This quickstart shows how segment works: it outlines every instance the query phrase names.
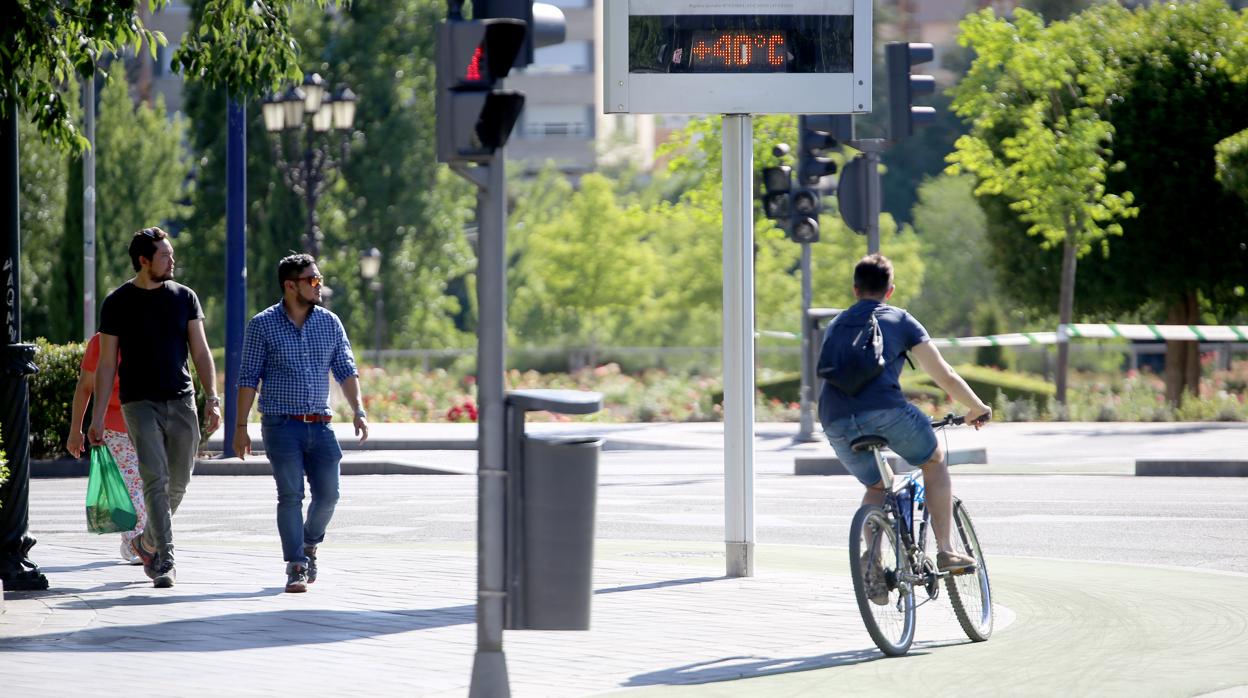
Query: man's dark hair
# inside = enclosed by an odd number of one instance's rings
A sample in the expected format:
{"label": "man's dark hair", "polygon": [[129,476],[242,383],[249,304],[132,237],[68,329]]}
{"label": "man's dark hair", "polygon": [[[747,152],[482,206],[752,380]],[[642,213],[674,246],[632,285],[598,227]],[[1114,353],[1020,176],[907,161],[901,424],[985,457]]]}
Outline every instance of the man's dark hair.
{"label": "man's dark hair", "polygon": [[304,253],[299,253],[286,256],[279,261],[278,268],[278,273],[279,289],[284,290],[284,285],[285,281],[293,281],[298,279],[302,274],[304,270],[315,263],[315,259],[311,255]]}
{"label": "man's dark hair", "polygon": [[128,249],[134,271],[138,273],[141,269],[140,257],[145,257],[151,262],[156,252],[158,241],[168,238],[168,234],[159,227],[148,227],[134,233],[133,237]]}
{"label": "man's dark hair", "polygon": [[883,294],[893,285],[894,273],[891,261],[883,255],[877,253],[863,257],[857,264],[854,271],[853,279],[854,287],[862,294],[876,296]]}

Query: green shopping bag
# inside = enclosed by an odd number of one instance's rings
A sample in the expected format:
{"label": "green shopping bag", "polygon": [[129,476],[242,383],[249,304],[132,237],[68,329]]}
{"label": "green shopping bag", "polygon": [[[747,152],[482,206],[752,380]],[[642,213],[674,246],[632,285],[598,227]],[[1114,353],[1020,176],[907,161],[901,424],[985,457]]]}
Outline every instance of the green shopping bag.
{"label": "green shopping bag", "polygon": [[86,500],[86,512],[88,531],[101,534],[121,532],[133,530],[137,524],[137,515],[125,483],[111,454],[105,446],[92,446],[91,451],[89,478]]}

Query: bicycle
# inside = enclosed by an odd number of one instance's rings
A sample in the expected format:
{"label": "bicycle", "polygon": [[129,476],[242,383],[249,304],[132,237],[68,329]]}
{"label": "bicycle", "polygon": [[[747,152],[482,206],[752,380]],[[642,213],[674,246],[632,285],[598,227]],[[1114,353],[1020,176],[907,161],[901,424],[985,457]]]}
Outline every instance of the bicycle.
{"label": "bicycle", "polygon": [[[856,512],[850,528],[850,569],[857,603],[867,629],[876,645],[888,656],[900,656],[907,653],[914,639],[916,607],[938,598],[942,578],[959,624],[972,641],[981,642],[989,639],[993,628],[993,614],[988,572],[980,545],[966,507],[958,498],[953,498],[953,518],[956,531],[954,549],[975,559],[975,566],[951,572],[939,572],[926,550],[930,513],[926,510],[921,469],[916,469],[898,480],[881,453],[888,441],[879,435],[864,435],[854,440],[850,446],[856,451],[871,451],[879,468],[885,493],[883,506],[863,505]],[[949,414],[944,419],[932,422],[933,429],[964,424],[964,418]],[[924,589],[927,599],[915,605],[916,589]],[[916,528],[915,509],[922,511],[922,517]]]}

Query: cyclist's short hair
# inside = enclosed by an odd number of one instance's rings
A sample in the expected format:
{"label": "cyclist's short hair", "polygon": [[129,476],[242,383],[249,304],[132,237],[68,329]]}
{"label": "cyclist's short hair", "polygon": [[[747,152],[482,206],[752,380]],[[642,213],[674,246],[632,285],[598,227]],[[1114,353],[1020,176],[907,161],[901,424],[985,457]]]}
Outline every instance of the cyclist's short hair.
{"label": "cyclist's short hair", "polygon": [[873,295],[883,294],[894,285],[894,273],[892,263],[888,258],[878,253],[864,256],[855,266],[853,278],[854,287],[862,294]]}
{"label": "cyclist's short hair", "polygon": [[278,273],[279,289],[284,290],[284,282],[296,280],[301,276],[303,271],[315,263],[315,259],[311,255],[304,253],[294,253],[283,258],[279,261],[278,268]]}

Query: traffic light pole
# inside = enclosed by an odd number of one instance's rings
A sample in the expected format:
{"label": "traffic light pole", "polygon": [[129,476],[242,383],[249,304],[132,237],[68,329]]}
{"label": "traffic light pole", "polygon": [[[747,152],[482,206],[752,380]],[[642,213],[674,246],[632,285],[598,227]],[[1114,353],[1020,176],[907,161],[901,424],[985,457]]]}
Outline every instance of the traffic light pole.
{"label": "traffic light pole", "polygon": [[863,153],[866,161],[865,187],[866,205],[866,234],[868,245],[868,254],[880,253],[880,238],[879,221],[882,204],[882,184],[879,167],[881,160],[880,155],[887,146],[889,141],[883,139],[855,139],[847,144]]}
{"label": "traffic light pole", "polygon": [[753,151],[752,118],[749,114],[725,114],[722,119],[723,229],[723,337],[724,413],[726,574],[730,577],[753,576],[754,531],[753,510],[754,381],[753,232]]}
{"label": "traffic light pole", "polygon": [[814,433],[814,403],[815,367],[811,359],[813,342],[815,341],[808,317],[808,312],[812,304],[812,253],[811,244],[804,242],[801,246],[801,314],[800,323],[801,351],[801,383],[799,399],[800,418],[799,423],[799,432],[795,438],[796,442],[813,442],[818,440]]}
{"label": "traffic light pole", "polygon": [[471,698],[504,698],[510,695],[508,674],[502,645],[506,602],[505,575],[505,411],[504,407],[506,259],[505,160],[500,150],[487,163],[473,168],[453,163],[452,169],[478,186],[477,294],[479,318],[477,351],[478,431],[478,588],[476,610],[477,642],[469,694]]}

